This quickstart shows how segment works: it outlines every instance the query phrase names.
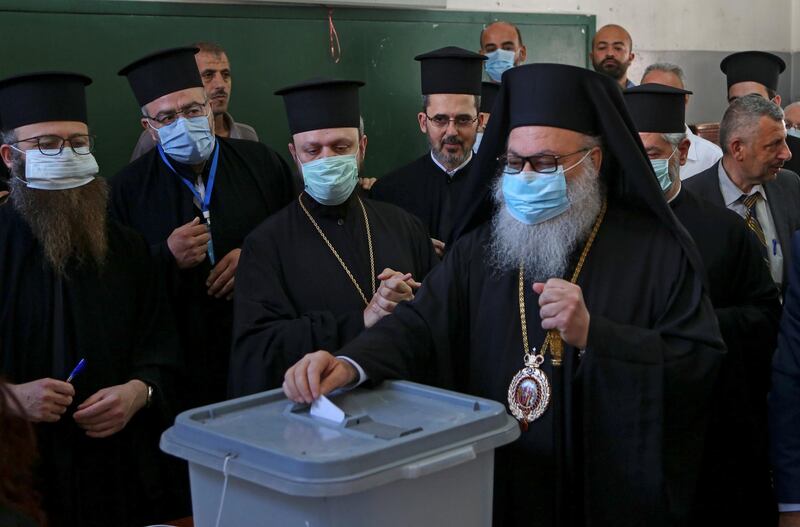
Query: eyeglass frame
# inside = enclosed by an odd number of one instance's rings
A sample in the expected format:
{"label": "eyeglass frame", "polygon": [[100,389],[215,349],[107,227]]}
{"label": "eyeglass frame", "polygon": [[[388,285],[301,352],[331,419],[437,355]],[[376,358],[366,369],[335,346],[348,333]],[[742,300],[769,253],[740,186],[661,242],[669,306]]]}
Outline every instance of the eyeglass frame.
{"label": "eyeglass frame", "polygon": [[[173,119],[168,122],[164,122],[165,117],[160,119],[156,116],[151,116],[144,113],[143,117],[148,120],[157,123],[160,127],[167,126],[174,123],[180,115],[184,115],[185,118],[196,118],[204,115],[208,117],[208,113],[200,114],[190,117],[187,116],[186,112],[194,106],[198,106],[203,109],[204,109],[210,105],[210,100],[206,99],[203,103],[193,102],[184,106],[180,109],[176,110],[172,110],[169,112]],[[163,111],[158,114],[166,113]]]}
{"label": "eyeglass frame", "polygon": [[[53,134],[41,134],[43,135],[17,140],[8,144],[12,147],[20,143],[36,141],[36,147],[44,156],[56,156],[62,153],[66,143],[69,143],[71,150],[77,155],[91,155],[94,151],[96,136],[92,134],[74,134],[66,138]],[[58,138],[61,142],[57,153],[46,153],[45,150],[54,150],[54,148],[43,148],[40,139],[45,137]],[[89,152],[78,152],[73,144],[72,140],[80,137],[88,138],[89,142]],[[25,152],[28,150],[16,149],[21,152]],[[80,146],[78,148],[84,148]]]}
{"label": "eyeglass frame", "polygon": [[[466,117],[466,114],[453,117],[445,117],[444,115],[438,114],[432,117],[427,115],[425,112],[424,114],[427,120],[432,123],[435,128],[441,129],[445,129],[450,126],[451,121],[456,128],[467,128],[472,124],[477,122],[480,118],[480,112],[476,117],[472,118],[467,122],[462,123],[458,123],[457,120],[462,117]],[[448,120],[446,122],[438,123],[434,120],[440,116]]]}
{"label": "eyeglass frame", "polygon": [[[524,161],[521,169],[517,171],[508,171],[508,154],[504,154],[496,158],[496,161],[501,164],[505,173],[512,174],[518,174],[523,172],[526,165],[530,164],[534,171],[544,174],[556,173],[560,165],[559,160],[568,157],[578,154],[578,153],[591,151],[594,147],[589,147],[587,148],[583,148],[572,153],[555,155],[556,154],[540,154],[529,156],[520,156],[515,154],[513,155]],[[541,170],[535,170],[535,161],[544,158],[552,158],[554,162],[552,168],[553,169]]]}

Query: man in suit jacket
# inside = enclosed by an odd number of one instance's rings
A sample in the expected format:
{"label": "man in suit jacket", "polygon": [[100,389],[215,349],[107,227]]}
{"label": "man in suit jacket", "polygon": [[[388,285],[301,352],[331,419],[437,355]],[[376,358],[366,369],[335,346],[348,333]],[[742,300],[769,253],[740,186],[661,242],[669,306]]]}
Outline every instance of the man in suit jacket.
{"label": "man in suit jacket", "polygon": [[800,178],[793,172],[782,169],[784,162],[792,157],[785,140],[786,132],[781,107],[756,94],[740,97],[733,101],[725,113],[720,126],[720,142],[723,148],[723,158],[719,163],[684,182],[685,186],[696,194],[711,202],[728,208],[742,216],[761,243],[762,252],[769,265],[773,280],[780,285],[786,283],[788,270],[791,264],[789,252],[782,249],[789,246],[792,233],[800,227]]}
{"label": "man in suit jacket", "polygon": [[772,389],[769,397],[770,441],[771,454],[774,471],[774,480],[776,493],[781,513],[781,527],[800,527],[800,232],[795,232],[792,242],[792,252],[794,264],[791,268],[778,341],[778,349],[773,360]]}

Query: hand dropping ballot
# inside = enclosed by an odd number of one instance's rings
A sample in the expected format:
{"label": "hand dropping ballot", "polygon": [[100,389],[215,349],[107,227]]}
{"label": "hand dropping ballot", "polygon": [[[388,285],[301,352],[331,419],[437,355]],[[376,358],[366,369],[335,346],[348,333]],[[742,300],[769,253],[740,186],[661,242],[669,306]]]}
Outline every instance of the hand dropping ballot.
{"label": "hand dropping ballot", "polygon": [[321,396],[313,402],[310,409],[310,413],[312,416],[328,420],[339,424],[345,420],[345,412],[332,402],[326,396]]}

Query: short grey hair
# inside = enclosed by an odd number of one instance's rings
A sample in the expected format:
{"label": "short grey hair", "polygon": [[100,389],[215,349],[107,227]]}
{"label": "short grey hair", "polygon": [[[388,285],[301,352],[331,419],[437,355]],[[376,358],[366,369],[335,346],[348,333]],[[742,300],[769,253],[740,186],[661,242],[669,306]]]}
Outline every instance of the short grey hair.
{"label": "short grey hair", "polygon": [[662,134],[662,138],[675,149],[679,147],[680,143],[687,138],[687,135],[684,131],[679,133],[666,133]]}
{"label": "short grey hair", "polygon": [[798,107],[800,107],[800,101],[796,101],[789,104],[784,107],[784,112],[785,112],[791,108]]}
{"label": "short grey hair", "polygon": [[591,149],[597,147],[603,148],[602,136],[595,136],[587,135],[585,139],[583,144],[585,149]]}
{"label": "short grey hair", "polygon": [[9,129],[0,131],[1,144],[11,144],[17,141],[16,134],[13,129]]}
{"label": "short grey hair", "polygon": [[665,62],[658,62],[647,66],[642,77],[643,80],[650,72],[657,71],[671,73],[677,76],[680,80],[682,85],[685,87],[686,81],[685,75],[683,69],[679,66],[673,63]]}
{"label": "short grey hair", "polygon": [[737,137],[748,141],[752,139],[761,117],[767,117],[775,121],[784,121],[784,111],[772,101],[754,93],[733,100],[727,109],[720,124],[719,140],[724,153],[730,154],[729,146],[731,141]]}
{"label": "short grey hair", "polygon": [[[427,109],[429,105],[429,95],[422,95],[422,111],[427,114]],[[481,97],[480,95],[474,95],[475,101],[475,106],[476,112],[480,113],[480,109]]]}

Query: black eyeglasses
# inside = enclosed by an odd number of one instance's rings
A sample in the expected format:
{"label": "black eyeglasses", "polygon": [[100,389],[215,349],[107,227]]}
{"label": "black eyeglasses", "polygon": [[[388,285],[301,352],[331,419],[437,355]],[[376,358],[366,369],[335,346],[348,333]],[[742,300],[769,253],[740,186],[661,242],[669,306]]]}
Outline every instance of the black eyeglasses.
{"label": "black eyeglasses", "polygon": [[459,115],[453,118],[444,115],[438,114],[432,117],[426,114],[427,120],[433,124],[437,128],[444,128],[448,126],[450,122],[453,122],[456,128],[467,128],[478,120],[478,116],[474,117],[467,115]]}
{"label": "black eyeglasses", "polygon": [[92,135],[79,134],[65,138],[55,135],[44,135],[32,137],[16,141],[10,144],[15,145],[21,143],[35,143],[39,151],[46,156],[58,156],[63,150],[64,147],[68,142],[73,152],[78,155],[86,155],[90,154],[94,151],[95,137]]}
{"label": "black eyeglasses", "polygon": [[584,148],[571,153],[560,155],[555,155],[547,154],[530,156],[526,157],[513,154],[507,154],[499,156],[497,160],[504,168],[504,173],[515,174],[522,172],[528,162],[534,171],[541,173],[553,173],[557,172],[559,164],[559,160],[583,152],[591,150],[590,148]]}
{"label": "black eyeglasses", "polygon": [[193,118],[206,115],[206,108],[208,104],[208,101],[201,103],[193,103],[188,105],[177,111],[168,111],[160,112],[155,116],[144,115],[145,117],[163,126],[169,125],[176,121],[179,116],[182,115],[187,118]]}

